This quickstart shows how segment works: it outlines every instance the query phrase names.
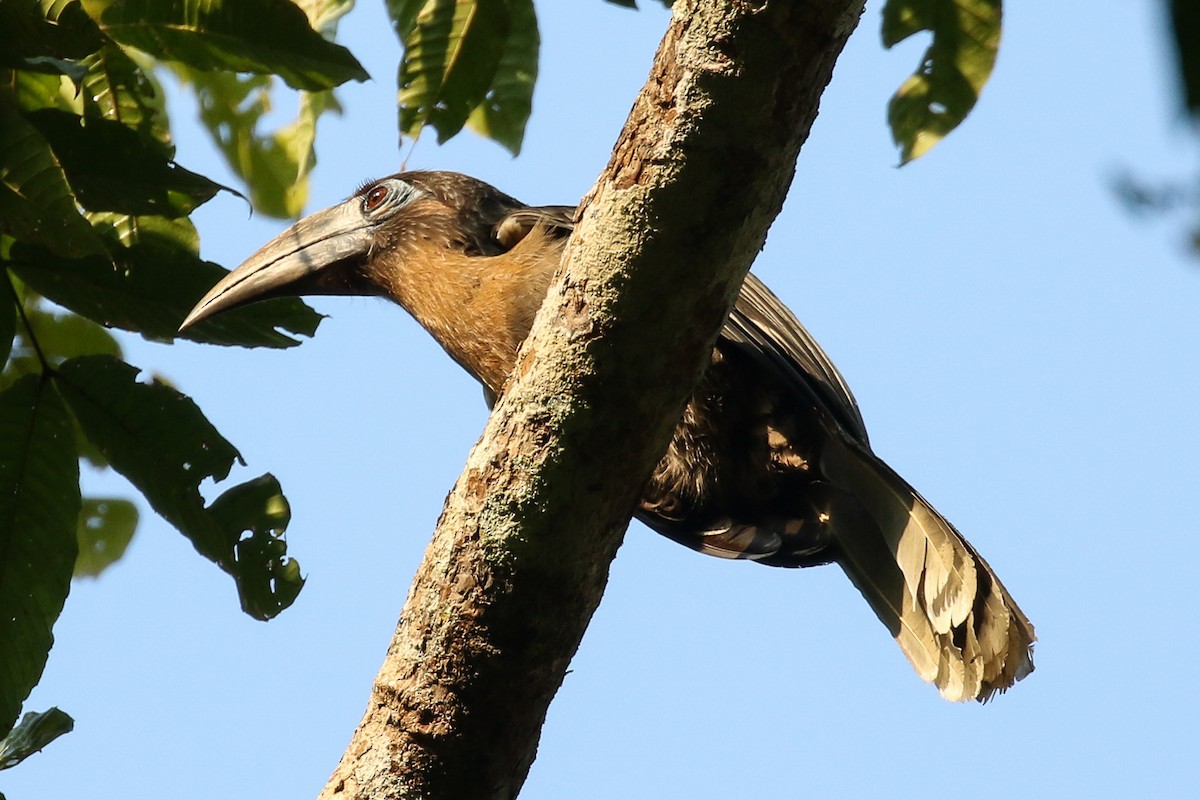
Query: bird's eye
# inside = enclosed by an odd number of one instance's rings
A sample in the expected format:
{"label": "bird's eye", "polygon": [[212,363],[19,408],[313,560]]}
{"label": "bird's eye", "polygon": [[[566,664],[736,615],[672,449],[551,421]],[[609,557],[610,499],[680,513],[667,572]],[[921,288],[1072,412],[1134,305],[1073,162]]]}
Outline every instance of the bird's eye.
{"label": "bird's eye", "polygon": [[386,186],[381,184],[370,189],[365,196],[364,203],[365,210],[369,212],[377,210],[387,198],[389,194],[389,190]]}

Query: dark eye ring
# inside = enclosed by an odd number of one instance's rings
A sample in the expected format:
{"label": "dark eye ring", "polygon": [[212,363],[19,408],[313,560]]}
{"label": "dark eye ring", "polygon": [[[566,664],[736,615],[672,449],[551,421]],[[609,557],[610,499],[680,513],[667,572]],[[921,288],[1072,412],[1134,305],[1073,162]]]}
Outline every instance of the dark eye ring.
{"label": "dark eye ring", "polygon": [[389,189],[383,185],[377,185],[369,190],[365,195],[364,206],[367,211],[374,211],[382,204],[389,194]]}

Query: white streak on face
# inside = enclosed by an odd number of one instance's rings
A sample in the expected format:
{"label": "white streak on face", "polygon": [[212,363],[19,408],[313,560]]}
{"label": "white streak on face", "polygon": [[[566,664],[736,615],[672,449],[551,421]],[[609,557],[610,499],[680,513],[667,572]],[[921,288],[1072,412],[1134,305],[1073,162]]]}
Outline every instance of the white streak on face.
{"label": "white streak on face", "polygon": [[361,207],[364,218],[376,223],[389,218],[416,199],[423,195],[423,191],[401,180],[394,178],[389,178],[374,183],[360,194]]}

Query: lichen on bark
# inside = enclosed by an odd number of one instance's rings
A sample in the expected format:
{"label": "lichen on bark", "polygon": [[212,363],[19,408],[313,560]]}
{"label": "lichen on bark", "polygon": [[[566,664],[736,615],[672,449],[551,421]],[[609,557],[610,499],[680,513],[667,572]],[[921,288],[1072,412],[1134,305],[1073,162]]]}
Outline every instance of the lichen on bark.
{"label": "lichen on bark", "polygon": [[603,592],[609,569],[645,480],[662,452],[740,285],[786,195],[799,153],[836,60],[862,11],[862,0],[745,1],[677,0],[669,29],[608,166],[589,195],[561,266],[511,378],[447,503],[412,587],[362,722],[321,798],[508,798],[516,796],[533,760],[544,716]]}

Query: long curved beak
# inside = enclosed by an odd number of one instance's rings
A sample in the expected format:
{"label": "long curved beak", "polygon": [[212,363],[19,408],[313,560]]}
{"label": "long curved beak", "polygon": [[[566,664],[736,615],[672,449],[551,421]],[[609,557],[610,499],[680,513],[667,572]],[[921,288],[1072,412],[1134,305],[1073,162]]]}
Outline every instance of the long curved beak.
{"label": "long curved beak", "polygon": [[351,260],[360,261],[369,253],[374,226],[364,220],[358,200],[352,199],[302,219],[265,245],[216,284],[187,315],[180,327],[181,331],[216,314],[250,303],[275,297],[305,294],[357,294],[327,274],[333,268]]}

